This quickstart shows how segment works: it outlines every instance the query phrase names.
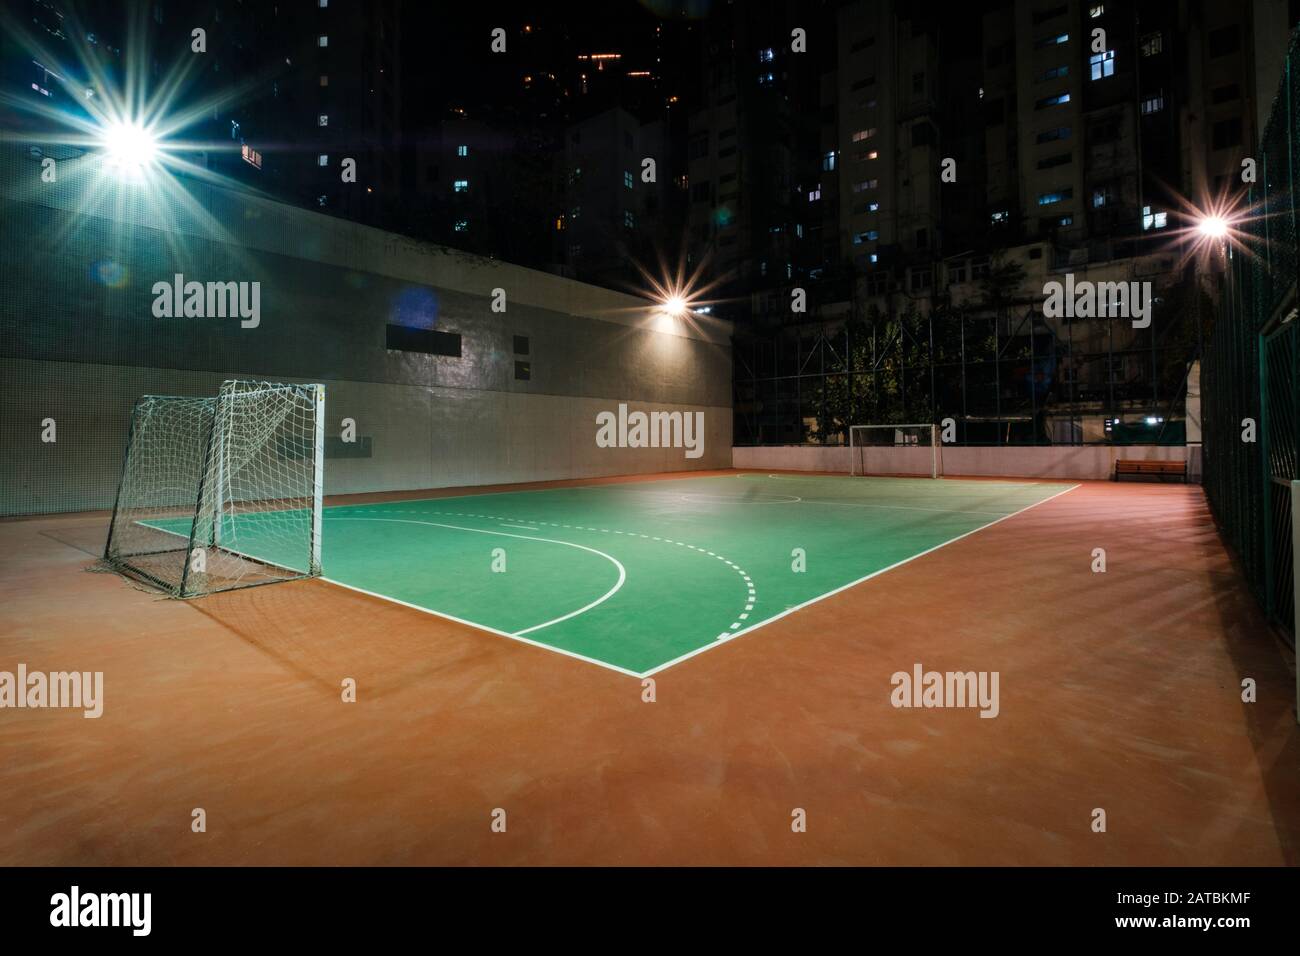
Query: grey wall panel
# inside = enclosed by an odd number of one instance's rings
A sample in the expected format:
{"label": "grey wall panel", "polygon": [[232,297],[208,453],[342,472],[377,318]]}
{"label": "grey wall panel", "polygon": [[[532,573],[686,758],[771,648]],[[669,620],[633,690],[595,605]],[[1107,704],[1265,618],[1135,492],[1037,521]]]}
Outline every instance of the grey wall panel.
{"label": "grey wall panel", "polygon": [[[40,165],[11,145],[0,150],[0,515],[111,507],[132,407],[141,394],[212,395],[226,377],[326,383],[328,434],[338,436],[343,417],[354,418],[370,453],[353,448],[326,459],[326,488],[332,494],[597,476],[729,466],[731,439],[730,326],[703,316],[667,326],[642,299],[447,250],[195,181],[124,185],[98,177],[87,163],[63,162],[57,184],[40,184]],[[595,443],[597,412],[616,411],[620,401],[638,408],[706,412],[706,454],[687,460],[680,449],[601,449]],[[155,284],[178,273],[187,280],[260,283],[261,315],[257,328],[241,328],[238,318],[158,318],[153,313]],[[462,336],[460,358],[388,350],[385,329],[389,323],[454,332]],[[39,422],[48,417],[57,421],[58,442],[41,443]],[[492,293],[506,290],[506,312],[491,310]],[[529,337],[528,355],[514,354],[515,335]],[[529,362],[530,379],[515,378],[516,359]]]}
{"label": "grey wall panel", "polygon": [[[631,402],[630,409],[704,413],[704,456],[689,460],[681,448],[601,448],[596,445],[597,413],[617,410],[617,402],[589,398],[377,383],[326,381],[326,431],[331,437],[340,435],[344,417],[355,419],[357,440],[370,439],[370,457],[329,457],[326,462],[326,491],[328,495],[731,467],[731,409]],[[142,394],[212,395],[226,375],[117,366],[0,359],[0,400],[5,410],[0,430],[5,465],[0,470],[0,499],[8,515],[111,508],[132,408]],[[57,442],[41,442],[41,422],[48,417],[56,420]],[[236,369],[228,377],[249,377]]]}

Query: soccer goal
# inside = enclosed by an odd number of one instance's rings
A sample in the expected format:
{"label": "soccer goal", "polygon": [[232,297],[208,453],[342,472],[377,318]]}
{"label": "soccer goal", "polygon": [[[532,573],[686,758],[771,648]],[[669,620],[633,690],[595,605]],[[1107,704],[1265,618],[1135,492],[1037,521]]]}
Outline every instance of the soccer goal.
{"label": "soccer goal", "polygon": [[937,479],[942,473],[942,457],[933,424],[866,424],[850,426],[849,433],[851,475],[927,475]]}
{"label": "soccer goal", "polygon": [[227,380],[216,397],[143,396],[135,406],[104,558],[109,566],[148,581],[177,597],[192,597],[230,589],[318,575],[320,568],[323,456],[324,386]]}

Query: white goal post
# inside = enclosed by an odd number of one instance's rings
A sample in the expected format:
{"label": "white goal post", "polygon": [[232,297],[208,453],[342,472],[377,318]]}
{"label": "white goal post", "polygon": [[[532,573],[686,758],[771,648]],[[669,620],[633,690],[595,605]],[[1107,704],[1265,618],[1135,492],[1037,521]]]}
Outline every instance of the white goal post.
{"label": "white goal post", "polygon": [[855,476],[878,475],[927,475],[931,478],[938,478],[942,473],[942,459],[934,425],[926,423],[910,424],[865,424],[853,425],[849,427],[850,474]]}
{"label": "white goal post", "polygon": [[178,597],[191,597],[236,588],[320,575],[324,443],[324,385],[226,381],[216,397],[143,396],[135,406],[104,557],[108,566],[153,584]]}

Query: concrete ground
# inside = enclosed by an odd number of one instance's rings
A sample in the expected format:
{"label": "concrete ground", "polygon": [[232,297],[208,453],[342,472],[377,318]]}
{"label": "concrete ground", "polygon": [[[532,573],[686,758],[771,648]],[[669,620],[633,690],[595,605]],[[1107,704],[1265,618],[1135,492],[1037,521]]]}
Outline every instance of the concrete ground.
{"label": "concrete ground", "polygon": [[[105,711],[97,721],[68,710],[0,709],[0,865],[397,864],[896,864],[1272,865],[1300,863],[1300,736],[1295,721],[1294,662],[1269,631],[1216,533],[1199,487],[1092,482],[657,675],[655,703],[644,703],[639,680],[317,581],[272,585],[184,602],[157,598],[111,574],[86,573],[104,542],[106,514],[0,521],[0,669],[104,671]],[[966,709],[894,709],[890,677],[902,660],[940,671],[998,670],[1001,713],[993,720]],[[341,702],[343,679],[356,679],[358,702]],[[1257,681],[1257,703],[1242,703],[1242,679]],[[1093,548],[1106,549],[1107,572],[1092,573]],[[791,832],[794,810],[806,811],[807,832]],[[206,811],[206,832],[191,831],[194,809]],[[506,832],[492,832],[495,809],[505,810]],[[1105,832],[1094,832],[1095,810],[1105,810]]]}

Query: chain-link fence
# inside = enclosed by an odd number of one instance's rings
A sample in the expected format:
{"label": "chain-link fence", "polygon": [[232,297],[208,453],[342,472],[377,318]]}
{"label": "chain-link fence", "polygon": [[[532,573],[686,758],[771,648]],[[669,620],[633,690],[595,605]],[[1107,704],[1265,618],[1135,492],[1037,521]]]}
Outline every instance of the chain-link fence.
{"label": "chain-link fence", "polygon": [[1299,478],[1300,381],[1296,324],[1296,226],[1297,110],[1300,106],[1300,33],[1294,34],[1256,161],[1256,172],[1230,253],[1228,273],[1220,310],[1207,344],[1203,367],[1204,486],[1211,508],[1225,537],[1237,553],[1251,587],[1271,617],[1293,636],[1296,628],[1292,563],[1291,482]]}

